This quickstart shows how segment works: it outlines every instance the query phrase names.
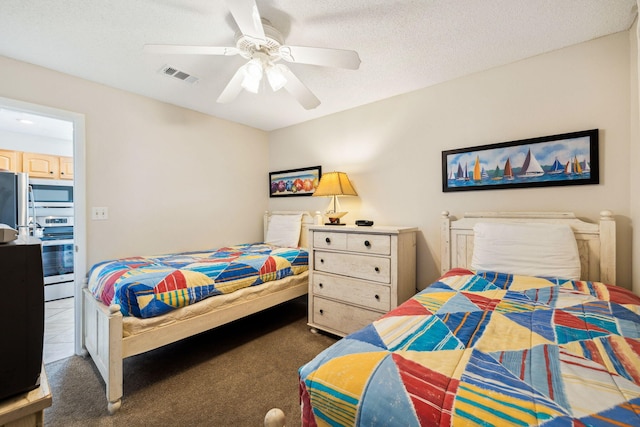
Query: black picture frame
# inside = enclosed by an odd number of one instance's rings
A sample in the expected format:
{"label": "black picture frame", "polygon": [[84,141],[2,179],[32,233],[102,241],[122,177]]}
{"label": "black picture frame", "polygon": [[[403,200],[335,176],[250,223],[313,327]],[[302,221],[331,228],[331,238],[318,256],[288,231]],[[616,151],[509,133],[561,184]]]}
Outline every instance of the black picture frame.
{"label": "black picture frame", "polygon": [[316,189],[322,174],[321,166],[310,167],[269,172],[269,193],[271,198],[278,197],[289,197],[312,196]]}
{"label": "black picture frame", "polygon": [[599,129],[582,131],[458,149],[442,151],[442,188],[445,192],[555,186],[599,184]]}

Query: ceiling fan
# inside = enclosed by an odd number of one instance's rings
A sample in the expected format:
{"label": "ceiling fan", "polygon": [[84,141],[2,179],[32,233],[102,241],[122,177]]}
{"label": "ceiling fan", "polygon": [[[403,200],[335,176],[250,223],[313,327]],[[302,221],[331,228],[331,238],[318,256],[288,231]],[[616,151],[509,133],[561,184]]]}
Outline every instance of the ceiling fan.
{"label": "ceiling fan", "polygon": [[285,45],[281,33],[270,25],[269,21],[260,16],[255,0],[226,0],[227,5],[240,31],[236,36],[236,47],[220,47],[148,44],[143,48],[148,53],[241,56],[249,61],[238,69],[218,98],[218,103],[228,103],[234,100],[243,89],[253,93],[258,93],[265,76],[272,90],[277,91],[283,88],[293,96],[306,109],[316,108],[321,102],[291,71],[287,66],[278,61],[283,60],[287,62],[353,69],[358,69],[361,62],[357,52],[349,50],[296,46]]}

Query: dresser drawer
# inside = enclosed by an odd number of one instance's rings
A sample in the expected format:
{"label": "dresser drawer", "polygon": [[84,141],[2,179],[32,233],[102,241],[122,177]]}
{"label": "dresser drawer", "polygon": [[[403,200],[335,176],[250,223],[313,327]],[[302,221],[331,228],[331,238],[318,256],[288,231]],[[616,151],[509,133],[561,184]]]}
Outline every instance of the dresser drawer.
{"label": "dresser drawer", "polygon": [[346,253],[338,253],[318,251],[314,251],[314,270],[325,272],[383,283],[390,283],[391,276],[390,271],[391,262],[389,258],[376,257],[372,256]]}
{"label": "dresser drawer", "polygon": [[348,234],[347,237],[346,248],[348,251],[368,253],[383,255],[391,255],[391,236],[387,235],[367,234]]}
{"label": "dresser drawer", "polygon": [[385,312],[390,311],[390,287],[380,284],[365,283],[352,279],[316,273],[312,277],[313,294],[367,307]]}
{"label": "dresser drawer", "polygon": [[317,232],[317,231],[313,233],[313,248],[326,249],[345,250],[347,247],[347,234],[343,233],[329,232]]}
{"label": "dresser drawer", "polygon": [[340,332],[344,335],[354,332],[381,317],[383,313],[368,310],[343,304],[337,302],[314,296],[313,301],[312,323],[322,328],[323,327],[336,332]]}

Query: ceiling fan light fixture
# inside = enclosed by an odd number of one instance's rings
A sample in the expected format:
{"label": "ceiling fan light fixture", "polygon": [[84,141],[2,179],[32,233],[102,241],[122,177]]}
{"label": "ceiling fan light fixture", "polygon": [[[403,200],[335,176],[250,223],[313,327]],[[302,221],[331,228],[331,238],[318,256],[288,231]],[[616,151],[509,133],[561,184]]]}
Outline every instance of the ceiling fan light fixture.
{"label": "ceiling fan light fixture", "polygon": [[246,90],[250,92],[255,94],[259,93],[260,83],[262,79],[263,73],[263,67],[261,61],[256,59],[253,59],[247,63],[244,67],[244,77],[242,81],[241,86]]}
{"label": "ceiling fan light fixture", "polygon": [[262,62],[258,59],[251,59],[246,65],[245,69],[247,74],[251,76],[253,78],[257,80],[261,80],[263,72],[263,68]]}
{"label": "ceiling fan light fixture", "polygon": [[259,93],[260,83],[260,79],[257,80],[247,75],[243,80],[241,86],[246,90],[252,93],[257,94]]}
{"label": "ceiling fan light fixture", "polygon": [[286,84],[287,80],[280,69],[275,65],[271,65],[267,67],[265,72],[267,76],[268,81],[271,87],[274,92],[279,90],[283,88]]}

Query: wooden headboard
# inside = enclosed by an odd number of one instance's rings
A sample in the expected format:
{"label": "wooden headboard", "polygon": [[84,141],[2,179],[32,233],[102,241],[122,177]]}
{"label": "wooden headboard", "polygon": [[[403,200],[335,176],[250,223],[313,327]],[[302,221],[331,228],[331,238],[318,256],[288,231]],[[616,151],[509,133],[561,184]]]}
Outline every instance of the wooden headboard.
{"label": "wooden headboard", "polygon": [[611,211],[601,211],[599,223],[588,223],[577,218],[573,212],[482,212],[466,213],[462,219],[453,220],[448,211],[443,211],[441,222],[441,273],[457,267],[470,269],[474,243],[474,235],[473,228],[476,223],[483,222],[520,222],[566,224],[573,229],[576,238],[581,264],[581,280],[598,281],[610,284],[615,284],[616,267],[616,225]]}
{"label": "wooden headboard", "polygon": [[263,239],[266,240],[269,222],[271,215],[298,215],[302,214],[302,224],[300,234],[299,246],[303,248],[308,248],[308,228],[309,226],[322,223],[322,216],[320,212],[315,212],[314,216],[310,213],[305,211],[265,211],[263,218]]}

